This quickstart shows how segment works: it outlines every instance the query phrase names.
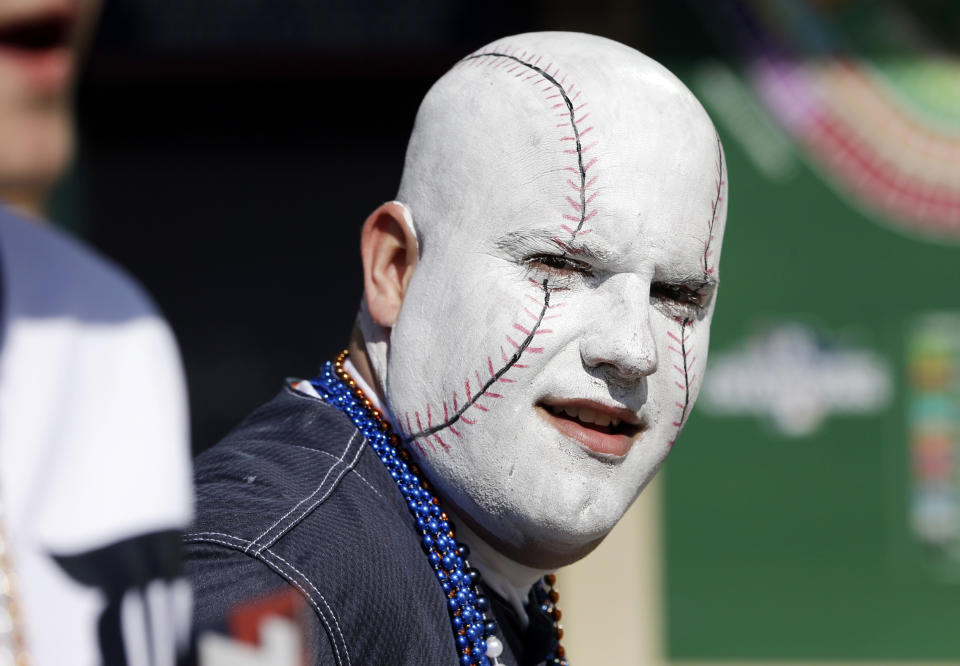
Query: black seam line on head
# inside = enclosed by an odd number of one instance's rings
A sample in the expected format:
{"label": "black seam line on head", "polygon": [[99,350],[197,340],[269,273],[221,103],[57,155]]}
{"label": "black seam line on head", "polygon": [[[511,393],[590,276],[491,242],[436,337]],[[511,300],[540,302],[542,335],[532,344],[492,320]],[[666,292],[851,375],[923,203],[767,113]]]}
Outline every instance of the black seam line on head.
{"label": "black seam line on head", "polygon": [[711,219],[708,228],[708,237],[704,252],[704,271],[707,271],[709,267],[708,262],[708,257],[710,246],[712,240],[717,211],[719,207],[721,191],[722,191],[723,171],[723,155],[719,135],[716,138],[718,153],[718,165],[717,188]]}
{"label": "black seam line on head", "polygon": [[570,118],[570,123],[574,134],[580,179],[580,218],[576,229],[572,236],[581,230],[585,222],[586,210],[585,184],[586,180],[580,136],[576,122],[573,104],[562,85],[552,76],[544,70],[517,57],[503,53],[493,52],[469,55],[464,60],[486,57],[503,57],[514,61],[537,72],[557,88],[567,107]]}
{"label": "black seam line on head", "polygon": [[456,423],[466,411],[470,407],[481,397],[514,365],[519,361],[523,353],[531,343],[542,322],[549,305],[550,295],[550,288],[546,279],[544,279],[541,286],[544,293],[544,301],[541,311],[535,324],[511,357],[474,395],[451,417],[447,421],[414,434],[409,435],[410,440],[432,435]]}
{"label": "black seam line on head", "polygon": [[692,319],[683,319],[681,322],[681,353],[683,360],[683,368],[685,391],[685,395],[684,404],[679,422],[682,428],[689,406],[690,396],[690,388],[689,375],[687,361],[687,354],[685,342],[686,328],[691,323]]}

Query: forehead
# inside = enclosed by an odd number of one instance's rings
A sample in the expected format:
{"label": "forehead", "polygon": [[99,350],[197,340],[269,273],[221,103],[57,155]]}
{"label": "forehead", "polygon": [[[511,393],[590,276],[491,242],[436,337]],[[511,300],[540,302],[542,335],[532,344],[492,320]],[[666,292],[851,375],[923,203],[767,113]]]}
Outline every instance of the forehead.
{"label": "forehead", "polygon": [[607,127],[598,127],[604,113],[588,134],[594,141],[581,140],[582,153],[577,155],[557,147],[551,132],[525,124],[526,131],[505,132],[511,143],[501,144],[503,168],[490,167],[485,177],[477,179],[467,196],[477,203],[472,209],[464,211],[461,227],[462,238],[478,242],[485,239],[543,245],[545,241],[561,248],[583,248],[606,263],[617,264],[643,255],[674,260],[684,256],[695,257],[710,234],[710,222],[718,223],[712,234],[721,234],[723,221],[714,211],[725,191],[721,148],[710,124],[678,121],[632,112],[625,117],[611,117]]}

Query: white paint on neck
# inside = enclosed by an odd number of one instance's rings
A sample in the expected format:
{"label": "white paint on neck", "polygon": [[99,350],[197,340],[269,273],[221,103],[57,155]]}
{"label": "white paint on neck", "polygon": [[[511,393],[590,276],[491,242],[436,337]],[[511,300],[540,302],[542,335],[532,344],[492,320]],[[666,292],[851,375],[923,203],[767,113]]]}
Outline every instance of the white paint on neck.
{"label": "white paint on neck", "polygon": [[[457,540],[470,548],[469,564],[481,572],[485,584],[507,601],[517,614],[522,626],[526,627],[529,621],[525,606],[530,588],[550,571],[531,568],[514,561],[499,552],[468,527],[465,521],[452,510],[447,508],[456,528]],[[344,368],[387,421],[393,425],[393,420],[387,407],[378,392],[361,375],[349,357],[344,363]]]}
{"label": "white paint on neck", "polygon": [[523,628],[527,627],[529,620],[525,606],[530,589],[539,579],[548,574],[550,570],[540,570],[523,565],[507,557],[494,548],[467,526],[466,522],[451,510],[447,509],[455,525],[457,541],[466,544],[470,549],[469,564],[480,572],[486,585],[506,600],[517,614]]}

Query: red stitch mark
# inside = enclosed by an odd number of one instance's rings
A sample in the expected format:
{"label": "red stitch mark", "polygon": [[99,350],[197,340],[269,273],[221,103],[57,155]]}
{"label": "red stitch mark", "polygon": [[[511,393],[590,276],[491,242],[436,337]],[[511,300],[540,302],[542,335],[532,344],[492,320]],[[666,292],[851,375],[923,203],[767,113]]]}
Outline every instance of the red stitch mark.
{"label": "red stitch mark", "polygon": [[[592,158],[584,165],[582,155],[596,146],[597,141],[583,147],[582,137],[595,129],[593,125],[581,130],[579,124],[589,116],[589,112],[577,116],[588,104],[580,101],[583,92],[573,82],[566,88],[569,75],[551,61],[543,69],[539,69],[541,56],[503,44],[504,53],[483,54],[478,52],[472,57],[478,58],[490,55],[498,61],[494,68],[505,67],[505,72],[532,82],[536,76],[524,70],[524,66],[534,69],[549,80],[541,88],[547,105],[563,123],[557,123],[557,128],[572,127],[573,133],[565,133],[560,138],[561,145],[575,143],[576,149],[562,152],[578,155],[576,166],[565,167],[577,178],[566,179],[567,184],[580,195],[564,197],[567,203],[579,216],[563,215],[563,219],[575,224],[560,224],[561,228],[572,238],[592,231],[584,228],[584,223],[597,214],[599,209],[587,207],[595,201],[598,191],[588,192],[587,170],[596,164],[597,158]],[[523,295],[544,308],[539,316],[527,306],[523,308],[525,314],[536,322],[531,327],[515,321],[511,327],[526,336],[521,344],[508,333],[504,334],[506,341],[518,352],[509,358],[502,344],[500,350],[506,369],[514,367],[523,369],[529,367],[518,362],[523,352],[528,351],[533,354],[543,353],[545,348],[528,346],[535,335],[553,333],[552,329],[541,329],[540,325],[547,317],[546,308],[565,305],[561,303],[551,304],[546,297],[543,303],[529,294]],[[475,394],[468,380],[464,380],[467,398],[464,407],[477,406],[479,411],[488,411],[477,399],[488,395],[492,398],[501,398],[501,394],[488,392],[493,382],[516,383],[514,379],[499,376],[493,365],[492,358],[488,356],[487,369],[491,380],[484,384],[477,370],[474,375],[478,384]],[[557,245],[572,254],[580,252],[558,238]],[[453,396],[455,422],[460,409],[455,390]],[[530,277],[529,282],[541,290],[541,283]],[[450,419],[449,411],[444,400],[445,421]],[[465,423],[472,424],[476,422],[460,414]],[[597,177],[592,176],[588,185],[593,185]],[[428,418],[432,425],[431,412],[428,404]],[[560,314],[552,314],[550,318],[557,318]]]}
{"label": "red stitch mark", "polygon": [[711,214],[708,221],[708,239],[704,245],[704,252],[701,263],[707,277],[708,276],[714,274],[715,266],[709,266],[709,259],[712,254],[710,247],[710,243],[714,240],[714,228],[719,205],[722,200],[722,187],[724,183],[723,174],[723,156],[721,143],[718,134],[716,138],[717,150],[717,162],[716,193],[715,198],[711,203]]}
{"label": "red stitch mark", "polygon": [[419,411],[415,412],[416,417],[416,421],[418,425],[418,432],[422,431],[423,429],[420,418]]}
{"label": "red stitch mark", "polygon": [[420,453],[425,455],[425,451],[421,444],[419,440],[413,439],[414,442],[418,448],[420,452]]}
{"label": "red stitch mark", "polygon": [[695,379],[695,375],[690,373],[695,357],[688,358],[691,354],[692,348],[688,349],[685,344],[691,335],[686,332],[687,326],[691,323],[689,319],[683,319],[678,317],[674,319],[680,324],[680,332],[679,337],[668,330],[667,335],[679,345],[679,349],[670,344],[667,348],[677,354],[682,360],[682,365],[673,364],[674,369],[681,375],[683,382],[676,381],[675,385],[684,392],[684,402],[676,401],[675,405],[681,410],[678,418],[672,425],[677,428],[677,432],[670,444],[671,448],[686,420],[690,404],[690,388]]}
{"label": "red stitch mark", "polygon": [[429,403],[427,406],[427,414],[428,428],[432,428],[432,422],[431,407]]}
{"label": "red stitch mark", "polygon": [[436,440],[440,443],[443,448],[443,449],[448,451],[450,447],[446,444],[439,434],[435,434],[434,436]]}
{"label": "red stitch mark", "polygon": [[413,429],[412,429],[409,417],[409,412],[405,413],[407,425],[407,433],[413,433]]}
{"label": "red stitch mark", "polygon": [[593,229],[584,229],[578,232],[577,231],[577,235],[586,235],[593,232]]}
{"label": "red stitch mark", "polygon": [[461,415],[461,420],[465,423],[469,425],[473,425],[477,422],[470,419],[464,415]]}
{"label": "red stitch mark", "polygon": [[443,403],[444,415],[444,422],[445,422],[449,419],[448,412],[448,407],[446,402],[444,399]]}
{"label": "red stitch mark", "polygon": [[462,438],[462,434],[452,425],[450,425],[449,428],[458,438]]}
{"label": "red stitch mark", "polygon": [[591,187],[599,177],[599,174],[593,177],[588,181],[584,184],[585,189]]}
{"label": "red stitch mark", "polygon": [[508,378],[504,376],[500,377],[498,381],[505,383],[514,383],[517,381],[516,380]]}

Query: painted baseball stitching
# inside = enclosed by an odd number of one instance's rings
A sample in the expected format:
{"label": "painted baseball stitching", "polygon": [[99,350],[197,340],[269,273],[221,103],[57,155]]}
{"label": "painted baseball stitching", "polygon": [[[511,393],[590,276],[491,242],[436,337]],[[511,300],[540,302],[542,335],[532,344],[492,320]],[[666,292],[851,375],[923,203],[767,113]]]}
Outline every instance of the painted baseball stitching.
{"label": "painted baseball stitching", "polygon": [[[405,415],[408,428],[407,436],[414,439],[425,439],[432,446],[430,435],[434,436],[444,449],[450,448],[436,433],[448,428],[459,437],[463,436],[452,427],[460,420],[471,426],[477,422],[466,416],[465,412],[472,407],[484,412],[489,409],[478,401],[482,397],[497,399],[502,398],[502,394],[491,391],[491,387],[506,378],[502,377],[513,367],[524,368],[519,362],[524,352],[541,353],[544,349],[530,346],[535,335],[551,331],[539,328],[550,306],[551,289],[546,279],[539,285],[543,292],[543,305],[535,323],[529,330],[518,324],[514,324],[515,328],[527,331],[522,341],[518,343],[507,333],[506,338],[516,349],[509,358],[502,346],[500,350],[505,363],[499,369],[494,370],[492,358],[487,357],[487,366],[490,376],[485,381],[481,377],[479,371],[474,371],[475,383],[471,389],[471,382],[469,378],[464,381],[465,402],[459,403],[456,390],[451,394],[454,410],[452,416],[445,400],[443,404],[444,420],[435,426],[432,422],[432,407],[427,404],[427,426],[423,425],[419,411],[414,413],[418,431],[412,432],[409,414]],[[513,379],[506,382],[512,383]]]}
{"label": "painted baseball stitching", "polygon": [[[551,62],[544,67],[539,67],[542,57],[524,51],[517,56],[518,49],[507,46],[501,50],[495,46],[493,51],[471,54],[457,64],[491,65],[495,70],[507,66],[505,72],[538,86],[542,93],[550,93],[546,98],[552,110],[566,109],[555,115],[565,120],[555,126],[561,128],[569,126],[573,134],[560,137],[561,144],[574,143],[572,148],[563,147],[563,154],[576,155],[577,166],[564,168],[576,175],[579,184],[568,178],[565,182],[578,193],[576,199],[568,195],[563,198],[575,214],[563,213],[560,228],[570,235],[567,241],[554,237],[554,241],[568,254],[577,254],[578,250],[570,246],[569,241],[593,231],[584,225],[597,214],[597,208],[590,208],[600,191],[587,191],[597,183],[597,174],[587,181],[587,172],[598,162],[595,157],[584,163],[584,154],[596,146],[597,140],[584,147],[582,140],[595,126],[581,128],[581,124],[589,115],[589,111],[576,117],[587,106],[587,102],[578,102],[582,93],[572,84],[565,89],[566,75],[560,78],[560,68]],[[545,349],[531,345],[536,336],[552,333],[551,329],[540,328],[545,320],[558,318],[559,314],[547,315],[547,310],[564,305],[550,302],[551,288],[547,280],[539,282],[531,278],[530,282],[543,292],[542,301],[528,294],[523,295],[540,307],[539,315],[525,306],[521,309],[532,321],[532,325],[516,320],[510,328],[525,337],[519,342],[508,331],[504,339],[514,350],[511,356],[501,345],[500,351],[503,365],[495,371],[491,356],[486,357],[489,376],[485,381],[474,369],[475,384],[471,388],[470,377],[463,381],[465,400],[462,404],[455,389],[452,394],[452,414],[447,401],[443,400],[443,420],[434,426],[432,405],[426,405],[426,426],[419,410],[414,412],[415,429],[408,412],[400,425],[407,438],[415,442],[421,453],[425,452],[419,440],[424,439],[436,451],[432,438],[446,451],[450,447],[438,433],[447,429],[461,439],[463,434],[453,426],[459,422],[472,426],[477,422],[465,414],[471,408],[487,413],[488,407],[479,402],[480,398],[500,399],[504,395],[489,390],[497,383],[516,383],[504,375],[513,368],[522,369],[528,367],[519,362],[524,353],[542,353]]]}
{"label": "painted baseball stitching", "polygon": [[708,237],[704,244],[704,251],[702,259],[702,267],[706,277],[713,274],[715,267],[709,266],[709,259],[713,255],[713,251],[710,247],[712,242],[715,238],[713,233],[718,210],[723,199],[721,194],[723,186],[725,182],[723,178],[723,156],[721,143],[718,135],[716,136],[717,148],[717,165],[716,194],[711,206],[712,210],[708,225]]}
{"label": "painted baseball stitching", "polygon": [[678,429],[668,445],[672,447],[682,429],[689,412],[690,402],[690,388],[696,376],[691,373],[696,357],[691,356],[693,348],[687,346],[690,336],[687,330],[692,323],[692,319],[677,318],[676,321],[680,324],[679,336],[668,330],[667,334],[673,343],[668,348],[680,357],[679,364],[674,363],[673,368],[680,374],[680,380],[675,380],[675,385],[685,392],[683,402],[678,401],[674,403],[681,411],[679,418],[671,424]]}
{"label": "painted baseball stitching", "polygon": [[[666,333],[674,344],[670,344],[668,349],[680,357],[679,365],[675,363],[673,367],[682,378],[674,383],[684,392],[683,402],[678,401],[674,403],[681,410],[680,415],[672,425],[677,428],[673,438],[668,445],[672,447],[679,435],[689,414],[691,393],[691,388],[696,378],[692,371],[696,357],[691,355],[694,347],[687,345],[690,337],[687,329],[693,325],[693,318],[676,318],[676,322],[680,325],[679,336],[671,332]],[[707,239],[704,243],[704,250],[702,258],[702,268],[704,272],[703,284],[707,284],[716,267],[710,265],[710,259],[713,254],[711,243],[715,239],[714,230],[718,210],[723,200],[722,187],[725,183],[723,176],[723,153],[719,137],[717,134],[717,163],[716,194],[711,203],[711,214],[708,221]]]}

